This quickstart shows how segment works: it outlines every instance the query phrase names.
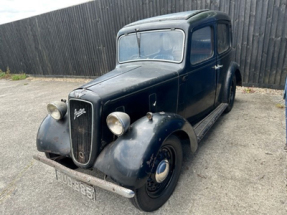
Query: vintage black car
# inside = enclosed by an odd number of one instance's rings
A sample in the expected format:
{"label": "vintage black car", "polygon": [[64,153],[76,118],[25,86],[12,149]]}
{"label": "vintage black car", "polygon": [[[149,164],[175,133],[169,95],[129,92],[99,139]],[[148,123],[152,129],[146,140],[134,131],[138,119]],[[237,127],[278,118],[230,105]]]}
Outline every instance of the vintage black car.
{"label": "vintage black car", "polygon": [[[34,158],[55,168],[58,179],[90,198],[94,198],[94,187],[100,187],[130,199],[135,206],[144,211],[154,211],[163,205],[173,193],[180,175],[182,163],[182,140],[189,141],[191,152],[196,152],[199,142],[214,123],[223,112],[227,113],[232,109],[236,91],[236,85],[241,85],[242,80],[238,64],[231,61],[231,51],[232,35],[230,18],[222,12],[207,10],[194,10],[149,18],[126,25],[117,33],[117,53],[116,66],[114,70],[76,89],[69,94],[68,99],[50,103],[47,107],[49,113],[43,121],[38,131],[37,138],[37,149],[45,153],[47,158],[38,155]],[[75,168],[90,169],[97,169],[112,180],[100,179],[91,175],[74,170]]]}

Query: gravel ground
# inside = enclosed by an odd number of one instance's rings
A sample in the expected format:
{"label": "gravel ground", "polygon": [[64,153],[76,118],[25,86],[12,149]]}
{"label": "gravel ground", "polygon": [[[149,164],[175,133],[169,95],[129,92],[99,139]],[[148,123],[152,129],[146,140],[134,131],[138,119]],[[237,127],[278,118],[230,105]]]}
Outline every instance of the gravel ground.
{"label": "gravel ground", "polygon": [[[286,153],[283,149],[285,142],[285,125],[284,108],[279,108],[277,104],[284,104],[282,97],[283,91],[270,90],[253,88],[237,88],[237,94],[233,110],[228,114],[222,116],[201,143],[200,147],[195,154],[191,154],[187,145],[184,145],[184,162],[181,176],[177,187],[174,193],[165,205],[153,214],[229,214],[274,214],[283,215],[287,214],[287,186],[286,180],[287,172]],[[1,144],[0,159],[0,214],[131,214],[144,214],[133,207],[127,199],[97,188],[97,199],[94,203],[55,179],[55,174],[53,169],[32,159],[32,154],[42,154],[37,152],[35,142],[37,130],[46,113],[46,106],[48,102],[62,98],[66,98],[70,91],[88,80],[68,80],[31,78],[27,80],[17,81],[0,80],[0,123],[0,140]]]}

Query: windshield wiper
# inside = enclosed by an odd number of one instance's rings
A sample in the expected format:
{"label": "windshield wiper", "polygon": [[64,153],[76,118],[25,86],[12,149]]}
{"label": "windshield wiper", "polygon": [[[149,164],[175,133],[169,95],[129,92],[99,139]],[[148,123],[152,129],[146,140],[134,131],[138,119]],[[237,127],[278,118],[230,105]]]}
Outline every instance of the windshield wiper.
{"label": "windshield wiper", "polygon": [[138,30],[140,29],[135,29],[137,40],[138,47],[139,53],[138,52],[139,56],[140,58],[140,34],[138,34]]}

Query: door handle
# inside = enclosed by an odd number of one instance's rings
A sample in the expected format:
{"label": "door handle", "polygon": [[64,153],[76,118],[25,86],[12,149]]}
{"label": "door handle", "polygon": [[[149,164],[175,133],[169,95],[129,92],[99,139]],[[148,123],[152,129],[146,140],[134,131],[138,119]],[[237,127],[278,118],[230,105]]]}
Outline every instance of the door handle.
{"label": "door handle", "polygon": [[213,68],[216,70],[223,67],[223,65],[215,65]]}

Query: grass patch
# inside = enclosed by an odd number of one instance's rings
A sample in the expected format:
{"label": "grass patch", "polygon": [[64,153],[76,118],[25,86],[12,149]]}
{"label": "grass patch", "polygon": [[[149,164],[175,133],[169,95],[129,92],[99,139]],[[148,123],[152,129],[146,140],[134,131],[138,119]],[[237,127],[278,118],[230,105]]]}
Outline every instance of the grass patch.
{"label": "grass patch", "polygon": [[0,78],[2,78],[7,74],[2,71],[0,71]]}
{"label": "grass patch", "polygon": [[11,77],[11,75],[3,72],[1,72],[0,75],[0,79],[10,79]]}
{"label": "grass patch", "polygon": [[22,80],[27,78],[26,74],[24,73],[22,74],[18,74],[12,75],[11,79],[14,80]]}
{"label": "grass patch", "polygon": [[243,88],[243,93],[249,93],[247,94],[251,93],[255,93],[255,90],[251,88],[245,88],[244,90]]}
{"label": "grass patch", "polygon": [[0,79],[9,79],[11,77],[10,72],[9,66],[8,68],[7,66],[7,71],[5,72],[0,69]]}
{"label": "grass patch", "polygon": [[22,80],[27,78],[27,75],[26,74],[22,72],[21,74],[15,74],[11,75],[10,72],[9,66],[8,68],[7,66],[6,72],[5,72],[0,69],[0,79],[7,79],[18,80]]}

